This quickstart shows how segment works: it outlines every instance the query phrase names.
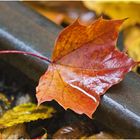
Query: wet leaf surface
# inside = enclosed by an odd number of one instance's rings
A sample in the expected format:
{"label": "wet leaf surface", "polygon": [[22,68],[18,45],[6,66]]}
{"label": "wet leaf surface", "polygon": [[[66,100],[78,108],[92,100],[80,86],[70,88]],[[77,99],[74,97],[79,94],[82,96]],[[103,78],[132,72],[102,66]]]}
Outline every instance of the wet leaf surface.
{"label": "wet leaf surface", "polygon": [[100,96],[104,94],[111,86],[120,82],[124,78],[125,74],[131,70],[136,64],[136,63],[123,52],[121,52],[115,48],[116,43],[118,36],[119,28],[124,20],[105,20],[100,18],[94,22],[90,25],[86,26],[80,24],[78,20],[76,21],[61,32],[56,41],[54,49],[52,56],[52,62],[49,67],[45,74],[40,78],[39,84],[36,89],[38,104],[47,101],[55,100],[65,109],[69,108],[79,114],[85,114],[92,119],[92,115],[95,111],[99,104],[100,100]]}

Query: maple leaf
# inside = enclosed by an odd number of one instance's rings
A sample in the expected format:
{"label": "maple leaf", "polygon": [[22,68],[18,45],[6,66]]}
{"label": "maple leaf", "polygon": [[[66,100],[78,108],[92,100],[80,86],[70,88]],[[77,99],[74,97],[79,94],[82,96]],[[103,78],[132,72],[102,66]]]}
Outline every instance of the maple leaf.
{"label": "maple leaf", "polygon": [[36,89],[37,94],[36,95],[39,104],[46,101],[56,100],[58,103],[66,109],[70,108],[71,109],[79,114],[85,114],[91,118],[97,107],[99,105],[100,97],[103,94],[113,85],[119,83],[123,79],[124,75],[132,69],[136,64],[131,58],[128,58],[126,54],[116,49],[115,46],[118,35],[119,28],[124,20],[105,20],[100,18],[94,22],[90,25],[86,26],[80,24],[77,19],[73,24],[69,26],[61,32],[57,39],[52,57],[52,62],[49,66],[47,72],[40,78],[39,83]]}

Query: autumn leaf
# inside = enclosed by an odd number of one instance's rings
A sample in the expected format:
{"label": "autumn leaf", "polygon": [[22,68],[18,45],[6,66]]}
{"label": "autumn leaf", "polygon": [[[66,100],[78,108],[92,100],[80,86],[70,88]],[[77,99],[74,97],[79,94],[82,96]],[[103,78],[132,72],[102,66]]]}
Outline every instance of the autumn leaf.
{"label": "autumn leaf", "polygon": [[105,20],[100,18],[94,22],[90,25],[86,26],[80,24],[77,19],[73,24],[69,26],[61,32],[56,41],[55,47],[52,56],[52,62],[49,66],[46,72],[40,79],[39,84],[36,89],[37,93],[36,96],[38,100],[38,104],[47,101],[55,100],[62,106],[66,109],[70,108],[71,109],[79,114],[85,114],[91,118],[97,107],[99,104],[101,94],[102,95],[113,85],[119,83],[123,79],[125,74],[131,70],[136,64],[132,59],[127,57],[125,53],[121,52],[115,48],[116,42],[118,37],[118,33],[120,25],[122,24],[124,20]]}
{"label": "autumn leaf", "polygon": [[108,16],[113,19],[121,19],[126,17],[129,18],[123,25],[122,27],[125,28],[129,26],[132,26],[136,24],[140,24],[140,11],[139,13],[140,5],[140,1],[132,1],[134,2],[126,0],[118,1],[108,1],[104,2],[99,0],[100,1],[83,1],[83,2],[87,8],[91,9],[89,10],[93,10],[98,14],[96,15],[104,14]]}
{"label": "autumn leaf", "polygon": [[26,122],[28,122],[40,119],[46,119],[52,117],[52,113],[54,113],[55,112],[53,108],[49,107],[43,106],[42,105],[38,107],[34,104],[32,103],[28,103],[26,104],[22,104],[13,108],[13,109],[7,111],[0,119],[0,129],[5,128],[19,124]]}
{"label": "autumn leaf", "polygon": [[126,17],[130,18],[126,21],[125,22],[122,27],[123,27],[124,39],[124,44],[125,48],[127,51],[129,56],[133,58],[134,60],[139,61],[140,61],[140,41],[139,37],[140,33],[140,30],[138,25],[140,24],[140,11],[139,13],[140,5],[140,1],[132,1],[122,0],[121,2],[119,1],[108,1],[104,2],[102,1],[83,1],[83,2],[87,8],[91,9],[89,10],[94,10],[99,15],[104,14],[108,16],[113,19],[118,18],[122,18]]}

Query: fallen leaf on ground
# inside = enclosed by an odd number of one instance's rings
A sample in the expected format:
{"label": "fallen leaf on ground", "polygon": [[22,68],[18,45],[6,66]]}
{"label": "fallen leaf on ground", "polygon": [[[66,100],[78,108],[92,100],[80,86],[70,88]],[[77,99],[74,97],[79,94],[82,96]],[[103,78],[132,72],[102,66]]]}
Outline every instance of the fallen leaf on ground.
{"label": "fallen leaf on ground", "polygon": [[129,26],[136,25],[134,24],[139,23],[140,25],[140,11],[139,13],[140,5],[140,1],[131,2],[129,1],[122,0],[121,2],[119,1],[113,1],[115,2],[111,1],[106,2],[100,1],[83,1],[83,2],[87,8],[91,9],[89,10],[95,10],[98,15],[103,14],[107,15],[108,16],[113,19],[118,19],[129,18],[123,25],[122,27],[125,28]]}
{"label": "fallen leaf on ground", "polygon": [[54,139],[78,139],[84,136],[85,136],[85,137],[90,135],[94,132],[92,131],[95,131],[95,127],[93,127],[93,123],[92,125],[90,121],[90,123],[88,122],[89,123],[85,122],[87,123],[81,121],[77,121],[77,122],[72,123],[68,125],[66,125],[62,127],[55,132],[52,137]]}
{"label": "fallen leaf on ground", "polygon": [[43,106],[42,105],[38,107],[34,104],[32,103],[28,103],[26,104],[22,104],[13,108],[13,109],[7,111],[0,119],[0,129],[8,127],[22,123],[27,122],[28,122],[40,119],[46,119],[52,117],[52,113],[54,113],[55,112],[53,108],[49,107]]}
{"label": "fallen leaf on ground", "polygon": [[121,52],[115,48],[116,42],[118,37],[118,33],[120,25],[122,24],[124,20],[105,20],[100,18],[94,22],[90,25],[86,26],[80,24],[77,19],[73,24],[69,26],[61,32],[57,39],[52,57],[52,62],[49,66],[47,71],[40,79],[39,84],[36,90],[37,94],[38,104],[47,101],[55,100],[62,106],[66,109],[70,108],[74,111],[80,114],[85,114],[91,118],[97,107],[99,104],[101,94],[102,95],[113,85],[119,83],[123,79],[125,74],[131,70],[136,64],[132,59],[127,57],[125,53]]}

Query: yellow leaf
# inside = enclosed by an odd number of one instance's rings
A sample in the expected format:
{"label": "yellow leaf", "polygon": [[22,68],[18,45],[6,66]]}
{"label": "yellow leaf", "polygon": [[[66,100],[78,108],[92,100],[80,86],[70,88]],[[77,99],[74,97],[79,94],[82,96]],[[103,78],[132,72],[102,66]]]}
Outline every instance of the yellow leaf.
{"label": "yellow leaf", "polygon": [[134,26],[130,28],[128,28],[128,29],[124,31],[124,45],[127,51],[129,56],[133,58],[135,61],[140,61],[140,28],[138,26]]}
{"label": "yellow leaf", "polygon": [[40,119],[44,119],[52,117],[52,113],[56,112],[55,111],[53,108],[49,107],[48,107],[41,105],[38,107],[34,104],[32,103],[28,103],[26,104],[22,104],[18,106],[17,106],[10,110],[5,113],[0,119],[0,129],[3,128],[9,127],[14,125],[19,124],[26,122],[28,122]]}
{"label": "yellow leaf", "polygon": [[109,17],[113,19],[117,19],[130,18],[124,22],[123,27],[124,28],[128,27],[129,26],[137,24],[135,23],[140,23],[140,11],[139,13],[140,5],[140,1],[138,1],[132,2],[123,0],[121,1],[114,0],[114,1],[107,2],[95,1],[97,2],[93,1],[84,1],[85,6],[91,10],[94,10],[99,16],[102,13],[109,16]]}

